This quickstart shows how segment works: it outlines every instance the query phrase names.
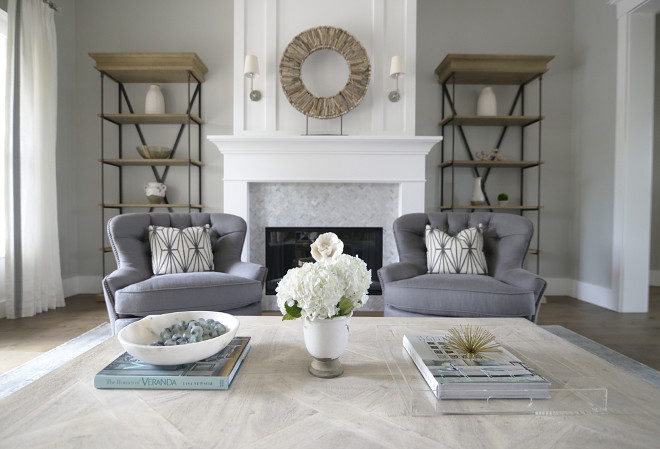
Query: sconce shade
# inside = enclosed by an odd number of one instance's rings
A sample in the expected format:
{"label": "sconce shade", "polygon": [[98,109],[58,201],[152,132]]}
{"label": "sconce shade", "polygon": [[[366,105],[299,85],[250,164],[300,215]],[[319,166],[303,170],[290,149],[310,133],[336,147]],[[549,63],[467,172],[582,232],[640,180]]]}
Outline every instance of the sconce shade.
{"label": "sconce shade", "polygon": [[246,77],[250,78],[255,77],[259,75],[259,65],[257,56],[252,54],[248,54],[245,58],[244,73]]}
{"label": "sconce shade", "polygon": [[393,78],[401,77],[405,74],[404,63],[402,56],[393,56],[391,59],[390,73],[390,77]]}

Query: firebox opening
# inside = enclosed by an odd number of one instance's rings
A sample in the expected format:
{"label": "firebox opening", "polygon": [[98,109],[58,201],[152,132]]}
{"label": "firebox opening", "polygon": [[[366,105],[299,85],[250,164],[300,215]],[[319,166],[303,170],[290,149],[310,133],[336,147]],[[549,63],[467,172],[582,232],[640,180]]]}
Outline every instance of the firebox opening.
{"label": "firebox opening", "polygon": [[372,283],[368,291],[369,295],[378,295],[383,294],[378,280],[377,271],[382,267],[383,251],[383,228],[359,227],[266,227],[266,264],[268,271],[266,290],[266,295],[276,295],[275,290],[279,282],[289,269],[300,266],[306,262],[314,262],[310,247],[319,235],[328,232],[334,232],[344,244],[344,253],[358,257],[363,260],[371,271]]}

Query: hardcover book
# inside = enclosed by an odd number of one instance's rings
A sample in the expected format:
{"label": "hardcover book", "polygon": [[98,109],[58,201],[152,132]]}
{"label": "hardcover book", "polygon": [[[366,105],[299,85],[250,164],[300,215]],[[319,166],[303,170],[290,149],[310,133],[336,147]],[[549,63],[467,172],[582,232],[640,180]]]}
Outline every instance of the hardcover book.
{"label": "hardcover book", "polygon": [[403,345],[425,380],[438,399],[469,399],[514,398],[546,399],[550,397],[548,389],[550,382],[532,370],[524,363],[504,348],[501,348],[502,352],[472,359],[463,358],[446,344],[444,335],[403,335]]}
{"label": "hardcover book", "polygon": [[94,387],[101,389],[190,389],[227,390],[250,349],[250,337],[235,337],[228,345],[215,355],[193,363],[177,365],[152,365],[135,358],[128,353],[124,353],[97,374],[94,379]]}

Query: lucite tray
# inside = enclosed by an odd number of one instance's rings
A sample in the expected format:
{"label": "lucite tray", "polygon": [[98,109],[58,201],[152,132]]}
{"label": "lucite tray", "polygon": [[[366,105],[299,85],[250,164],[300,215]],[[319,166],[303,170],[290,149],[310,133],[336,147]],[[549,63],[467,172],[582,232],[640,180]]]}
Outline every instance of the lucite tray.
{"label": "lucite tray", "polygon": [[575,358],[575,348],[566,349],[567,343],[557,337],[548,339],[545,331],[529,327],[515,328],[499,326],[483,326],[496,336],[497,341],[531,368],[551,382],[548,399],[457,399],[453,400],[437,399],[403,347],[402,340],[404,334],[446,334],[449,328],[438,328],[419,326],[406,326],[378,325],[379,339],[386,362],[407,411],[412,416],[496,414],[561,415],[607,413],[607,389],[599,384],[598,380],[584,373],[579,360],[570,360],[570,356]]}

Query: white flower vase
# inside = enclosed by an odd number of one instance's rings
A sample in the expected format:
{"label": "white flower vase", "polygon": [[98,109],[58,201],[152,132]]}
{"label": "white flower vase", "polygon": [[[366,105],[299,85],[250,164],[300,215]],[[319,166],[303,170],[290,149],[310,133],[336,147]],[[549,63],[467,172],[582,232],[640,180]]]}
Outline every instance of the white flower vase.
{"label": "white flower vase", "polygon": [[146,96],[145,103],[145,114],[165,114],[165,103],[163,94],[158,84],[152,84],[149,89]]}
{"label": "white flower vase", "polygon": [[471,205],[481,205],[485,204],[485,197],[482,190],[482,178],[477,176],[474,180],[474,186],[472,195],[471,200]]}
{"label": "white flower vase", "polygon": [[477,116],[497,116],[497,107],[495,94],[490,86],[485,86],[482,90],[478,98],[477,103]]}
{"label": "white flower vase", "polygon": [[344,352],[348,342],[349,320],[351,315],[331,318],[329,319],[323,319],[311,320],[307,318],[303,318],[303,335],[306,347],[313,359],[309,367],[310,374],[322,378],[333,378],[341,375],[344,370],[339,358]]}

